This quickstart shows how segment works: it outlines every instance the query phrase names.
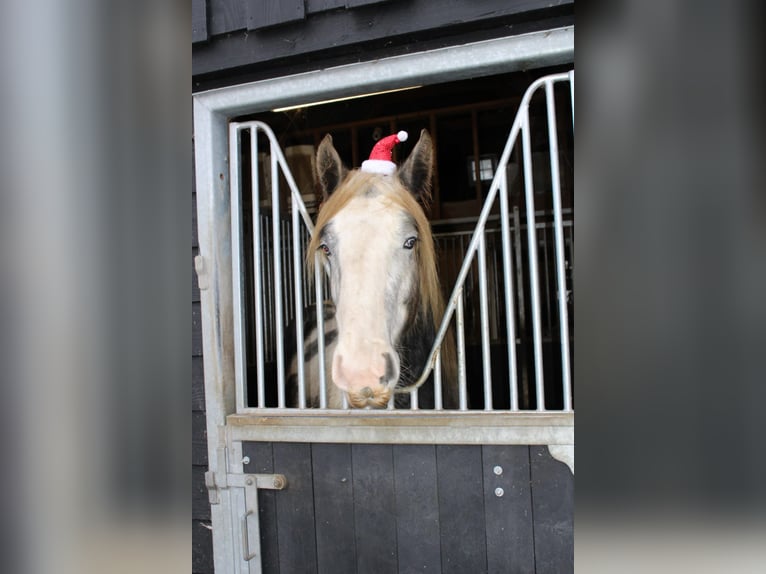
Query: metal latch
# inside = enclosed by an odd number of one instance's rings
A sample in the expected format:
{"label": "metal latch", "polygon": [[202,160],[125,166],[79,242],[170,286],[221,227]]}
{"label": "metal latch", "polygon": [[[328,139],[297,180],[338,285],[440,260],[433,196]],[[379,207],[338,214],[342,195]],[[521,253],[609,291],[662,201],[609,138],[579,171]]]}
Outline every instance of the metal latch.
{"label": "metal latch", "polygon": [[[245,488],[245,512],[241,517],[241,532],[242,558],[248,562],[255,558],[260,556],[260,537],[258,517],[258,489],[283,490],[287,485],[287,478],[282,474],[235,474],[231,473],[219,474],[209,471],[204,474],[211,505],[220,503],[219,493],[220,489],[237,488]],[[222,478],[222,484],[218,484],[216,480],[217,475]],[[256,518],[252,521],[248,520],[252,516]],[[252,523],[251,529],[248,524]]]}
{"label": "metal latch", "polygon": [[[219,504],[220,500],[219,495],[219,490],[234,487],[250,489],[262,489],[283,490],[287,485],[287,478],[282,474],[233,474],[235,473],[217,474],[212,471],[205,472],[205,482],[208,492],[210,505]],[[223,478],[220,485],[216,480],[217,475]]]}

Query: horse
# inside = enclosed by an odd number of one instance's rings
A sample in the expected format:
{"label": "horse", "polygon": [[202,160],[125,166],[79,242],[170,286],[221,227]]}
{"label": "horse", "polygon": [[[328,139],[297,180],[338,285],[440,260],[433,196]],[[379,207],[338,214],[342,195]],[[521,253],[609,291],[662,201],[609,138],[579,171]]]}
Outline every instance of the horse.
{"label": "horse", "polygon": [[[311,271],[316,253],[328,272],[332,303],[324,307],[328,408],[342,408],[344,394],[352,408],[386,408],[393,393],[396,408],[407,408],[410,404],[410,391],[425,367],[444,307],[437,271],[433,237],[425,211],[430,203],[434,156],[433,143],[427,131],[423,130],[408,159],[398,169],[388,160],[371,159],[363,163],[361,169],[348,170],[339,157],[330,134],[326,135],[317,149],[316,167],[323,198],[312,237],[307,248],[307,264]],[[319,395],[316,324],[305,329],[304,348],[308,406],[319,406]],[[443,406],[454,409],[457,404],[456,369],[453,346],[445,343],[442,350]],[[419,407],[430,408],[434,403],[433,374],[419,389]],[[289,370],[294,404],[296,385],[297,360],[294,356]],[[398,136],[388,136],[389,144],[399,143],[406,134],[400,131]]]}

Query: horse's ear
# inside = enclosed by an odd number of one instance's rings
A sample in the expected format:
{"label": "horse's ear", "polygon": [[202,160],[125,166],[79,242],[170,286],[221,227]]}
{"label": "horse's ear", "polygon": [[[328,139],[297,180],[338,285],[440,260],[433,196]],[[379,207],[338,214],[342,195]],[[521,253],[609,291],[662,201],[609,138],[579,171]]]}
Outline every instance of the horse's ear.
{"label": "horse's ear", "polygon": [[322,188],[324,198],[326,201],[334,191],[345,176],[347,171],[333,145],[333,141],[331,135],[327,134],[321,142],[317,151],[316,164],[316,168],[319,181]]}
{"label": "horse's ear", "polygon": [[433,144],[427,129],[422,129],[419,140],[406,161],[399,169],[397,173],[398,177],[404,186],[425,206],[430,205],[431,195],[431,184],[433,172],[434,157]]}

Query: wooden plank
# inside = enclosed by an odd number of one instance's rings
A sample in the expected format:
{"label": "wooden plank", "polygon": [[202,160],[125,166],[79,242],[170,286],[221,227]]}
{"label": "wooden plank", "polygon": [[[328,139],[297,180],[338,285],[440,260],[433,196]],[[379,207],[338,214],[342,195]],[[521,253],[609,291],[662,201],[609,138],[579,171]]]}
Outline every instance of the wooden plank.
{"label": "wooden plank", "polygon": [[205,411],[204,369],[203,358],[200,356],[196,357],[192,357],[192,411]]}
{"label": "wooden plank", "polygon": [[438,494],[439,498],[441,533],[442,573],[485,572],[487,568],[482,463],[481,446],[465,445],[438,445],[437,450]]}
{"label": "wooden plank", "polygon": [[532,497],[534,520],[535,554],[536,572],[540,574],[565,574],[574,571],[573,558],[574,486],[574,478],[567,465],[552,458],[546,446],[532,446],[530,450]]}
{"label": "wooden plank", "polygon": [[[530,481],[529,447],[522,445],[512,446],[483,446],[484,487],[484,500],[487,542],[487,565],[489,573],[508,574],[531,574],[535,573],[534,550],[534,539]],[[503,489],[501,493],[495,491],[499,488]]]}
{"label": "wooden plank", "polygon": [[247,4],[247,26],[248,30],[256,30],[305,19],[305,9],[304,0],[250,0]]}
{"label": "wooden plank", "polygon": [[311,14],[339,8],[346,8],[346,0],[306,0],[305,5],[306,13]]}
{"label": "wooden plank", "polygon": [[204,475],[208,467],[198,466],[192,466],[192,519],[210,520],[210,507],[207,488],[205,484]]}
{"label": "wooden plank", "polygon": [[192,43],[200,42],[208,39],[207,22],[207,4],[206,0],[192,0]]}
{"label": "wooden plank", "polygon": [[208,0],[209,7],[208,18],[208,32],[210,36],[214,36],[238,30],[242,30],[246,28],[246,3],[242,0]]}
{"label": "wooden plank", "polygon": [[441,572],[441,562],[439,507],[437,484],[436,448],[432,445],[395,445],[393,448],[396,515],[397,519],[398,567],[400,573]]}
{"label": "wooden plank", "polygon": [[202,339],[201,316],[201,307],[199,302],[192,303],[192,357],[202,357]]}
{"label": "wooden plank", "polygon": [[208,462],[207,447],[207,437],[205,412],[192,412],[192,465],[207,466]]}
{"label": "wooden plank", "polygon": [[353,8],[370,5],[384,3],[390,0],[346,0],[345,4],[347,8]]}
{"label": "wooden plank", "polygon": [[391,445],[372,445],[356,444],[352,447],[352,459],[354,502],[354,518],[356,537],[357,571],[380,574],[397,571],[396,545],[397,541],[392,449]]}
{"label": "wooden plank", "polygon": [[212,529],[210,521],[192,520],[192,574],[214,574],[212,540]]}
{"label": "wooden plank", "polygon": [[314,518],[311,454],[310,445],[295,443],[274,443],[272,447],[274,460],[274,472],[285,474],[288,481],[288,487],[276,495],[276,503],[278,531],[279,562],[281,574],[315,572],[317,567]]}
{"label": "wooden plank", "polygon": [[[261,555],[262,573],[267,574],[279,574],[278,531],[276,504],[276,497],[280,492],[265,489],[258,492],[259,512],[259,524],[261,543]],[[244,473],[263,474],[272,474],[274,471],[272,443],[243,442],[243,456],[250,457],[250,463],[244,466]]]}
{"label": "wooden plank", "polygon": [[353,518],[354,513],[351,448],[349,444],[314,444],[312,450],[314,500],[318,573],[332,574],[356,573],[356,554],[354,524]]}

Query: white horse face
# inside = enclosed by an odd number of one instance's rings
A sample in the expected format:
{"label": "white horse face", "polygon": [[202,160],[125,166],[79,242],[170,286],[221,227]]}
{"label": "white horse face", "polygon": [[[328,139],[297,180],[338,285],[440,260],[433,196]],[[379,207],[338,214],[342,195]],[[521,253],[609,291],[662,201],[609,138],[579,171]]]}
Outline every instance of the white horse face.
{"label": "white horse face", "polygon": [[400,362],[396,344],[412,312],[412,303],[417,283],[417,262],[415,249],[418,238],[417,228],[411,217],[382,193],[372,190],[363,195],[355,197],[323,229],[320,247],[324,252],[329,264],[332,294],[336,307],[338,340],[332,361],[332,377],[334,384],[347,393],[351,404],[357,407],[385,407],[400,376]]}
{"label": "white horse face", "polygon": [[[400,377],[401,364],[396,345],[417,307],[419,282],[418,242],[421,238],[416,220],[397,197],[409,194],[413,188],[405,167],[411,164],[410,159],[395,177],[353,172],[347,177],[328,136],[319,148],[317,166],[327,196],[328,178],[336,183],[329,190],[337,194],[332,200],[343,197],[342,206],[326,219],[317,221],[318,236],[314,244],[324,256],[329,269],[332,297],[335,303],[338,334],[337,343],[331,362],[332,382],[346,393],[351,406],[359,408],[382,408],[386,406]],[[426,133],[410,156],[424,160],[416,152],[427,148],[429,169],[427,175],[430,181],[430,139]],[[325,209],[335,209],[328,202]]]}

